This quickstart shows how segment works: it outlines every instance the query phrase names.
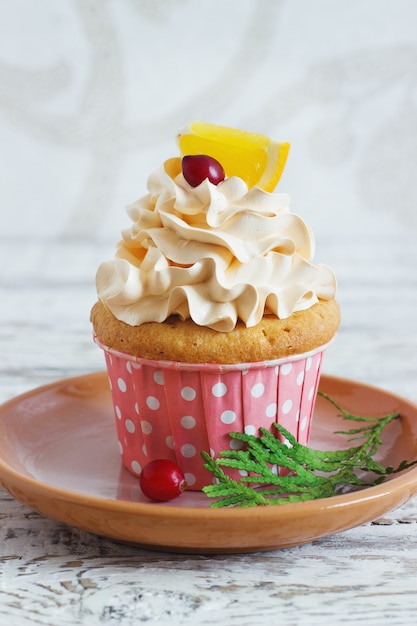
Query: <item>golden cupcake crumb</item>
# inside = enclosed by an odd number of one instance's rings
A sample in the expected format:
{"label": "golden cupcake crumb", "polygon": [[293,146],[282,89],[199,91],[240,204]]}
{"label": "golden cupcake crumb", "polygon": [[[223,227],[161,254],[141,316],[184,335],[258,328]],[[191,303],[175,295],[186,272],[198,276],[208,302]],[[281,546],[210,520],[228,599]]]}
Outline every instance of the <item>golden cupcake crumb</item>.
{"label": "golden cupcake crumb", "polygon": [[293,313],[289,318],[280,319],[272,315],[266,315],[257,326],[247,328],[240,320],[232,332],[221,333],[206,327],[199,326],[190,319],[183,321],[176,316],[172,316],[162,323],[153,322],[145,323],[139,326],[132,326],[120,321],[98,301],[91,310],[91,320],[98,340],[109,348],[138,357],[155,360],[178,361],[192,363],[213,363],[228,364],[256,362],[281,358],[310,351],[329,342],[336,332],[340,322],[340,310],[337,302],[333,299],[319,301],[307,310]]}

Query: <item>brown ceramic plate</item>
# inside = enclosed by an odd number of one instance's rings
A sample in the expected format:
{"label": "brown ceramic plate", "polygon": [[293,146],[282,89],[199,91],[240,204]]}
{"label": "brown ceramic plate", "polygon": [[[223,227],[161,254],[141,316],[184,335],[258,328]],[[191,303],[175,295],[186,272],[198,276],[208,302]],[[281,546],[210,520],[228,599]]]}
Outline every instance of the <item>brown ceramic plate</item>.
{"label": "brown ceramic plate", "polygon": [[[407,470],[381,485],[325,499],[276,506],[245,509],[209,509],[210,501],[201,493],[187,492],[169,504],[150,503],[141,494],[136,481],[121,465],[114,429],[112,407],[106,374],[102,372],[65,380],[33,390],[0,406],[0,484],[19,501],[48,517],[99,535],[153,549],[189,553],[226,553],[264,551],[302,544],[370,521],[403,504],[417,492],[417,467]],[[386,465],[397,465],[404,458],[411,460],[417,458],[417,407],[403,399],[384,391],[352,381],[323,376],[319,387],[350,412],[370,416],[380,416],[392,411],[400,411],[402,419],[391,424],[386,430],[379,460]],[[316,406],[311,446],[330,449],[347,445],[344,435],[335,435],[334,431],[346,427],[331,404],[319,396]]]}

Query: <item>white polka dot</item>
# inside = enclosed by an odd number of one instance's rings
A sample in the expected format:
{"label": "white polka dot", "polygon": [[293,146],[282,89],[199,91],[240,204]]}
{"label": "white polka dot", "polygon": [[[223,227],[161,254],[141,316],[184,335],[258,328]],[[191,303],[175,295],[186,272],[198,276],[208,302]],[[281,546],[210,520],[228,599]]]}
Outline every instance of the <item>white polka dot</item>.
{"label": "white polka dot", "polygon": [[312,362],[312,358],[310,357],[308,357],[306,361],[306,365],[305,367],[306,371],[309,371],[311,368]]}
{"label": "white polka dot", "polygon": [[184,444],[181,448],[181,453],[183,457],[189,458],[194,457],[196,454],[196,448],[191,444]]}
{"label": "white polka dot", "polygon": [[317,359],[316,364],[316,371],[318,371],[321,363],[321,360],[320,355]]}
{"label": "white polka dot", "polygon": [[138,474],[140,474],[141,470],[141,466],[138,461],[134,460],[133,462],[132,460],[131,467],[132,471]]}
{"label": "white polka dot", "polygon": [[253,425],[246,425],[244,429],[245,434],[253,436],[256,435],[256,427]]}
{"label": "white polka dot", "polygon": [[313,399],[315,391],[315,387],[314,386],[310,388],[308,395],[308,399],[311,401]]}
{"label": "white polka dot", "polygon": [[210,448],[210,455],[213,459],[215,457],[215,453],[214,449]]}
{"label": "white polka dot", "polygon": [[110,389],[111,391],[113,387],[113,384],[111,378],[109,376],[108,380]]}
{"label": "white polka dot", "polygon": [[152,424],[148,421],[144,420],[140,422],[141,429],[143,434],[148,435],[152,433],[153,429]]}
{"label": "white polka dot", "polygon": [[307,428],[308,421],[308,417],[306,416],[304,416],[300,425],[300,430],[303,431]]}
{"label": "white polka dot", "polygon": [[288,399],[283,403],[282,407],[282,411],[284,414],[288,414],[291,411],[293,404],[292,400]]}
{"label": "white polka dot", "polygon": [[243,369],[242,371],[242,375],[247,375],[249,371],[248,369]]}
{"label": "white polka dot", "polygon": [[192,416],[186,415],[181,418],[180,422],[184,429],[192,429],[195,427],[196,423],[196,419]]}
{"label": "white polka dot", "polygon": [[156,384],[160,385],[164,385],[164,380],[163,371],[159,370],[155,372],[153,377]]}
{"label": "white polka dot", "polygon": [[140,363],[136,362],[131,362],[131,366],[132,368],[137,370],[141,368],[142,367]]}
{"label": "white polka dot", "polygon": [[303,384],[304,378],[304,371],[300,371],[297,377],[296,382],[298,386],[301,386]]}
{"label": "white polka dot", "polygon": [[224,383],[220,382],[213,385],[212,390],[212,394],[216,397],[223,397],[227,392],[227,387]]}
{"label": "white polka dot", "polygon": [[131,374],[132,372],[131,363],[129,360],[126,364],[126,367],[127,371]]}
{"label": "white polka dot", "polygon": [[279,371],[279,366],[277,366],[279,365],[275,366],[275,373],[278,377]]}
{"label": "white polka dot", "polygon": [[229,441],[229,448],[233,450],[239,450],[243,447],[244,443],[244,442],[241,441],[236,439],[231,438]]}
{"label": "white polka dot", "polygon": [[135,404],[134,408],[136,413],[139,415],[139,407],[138,403],[135,403]]}
{"label": "white polka dot", "polygon": [[276,403],[272,403],[267,406],[265,413],[268,418],[272,418],[276,416],[277,410],[277,405]]}
{"label": "white polka dot", "polygon": [[123,446],[121,442],[119,440],[118,442],[118,447],[120,455],[124,454],[123,453]]}
{"label": "white polka dot", "polygon": [[187,486],[193,486],[196,482],[196,478],[194,474],[188,472],[184,474],[185,481],[186,479]]}
{"label": "white polka dot", "polygon": [[146,403],[149,409],[154,410],[158,410],[160,407],[160,403],[158,399],[156,397],[152,396],[148,396],[146,399]]}
{"label": "white polka dot", "polygon": [[281,365],[280,370],[281,374],[286,375],[288,375],[292,370],[292,363],[288,363]]}
{"label": "white polka dot", "polygon": [[231,410],[224,410],[220,416],[220,418],[221,422],[225,424],[231,424],[235,421],[237,416],[235,412]]}
{"label": "white polka dot", "polygon": [[248,472],[245,470],[239,470],[239,475],[242,476],[248,476]]}
{"label": "white polka dot", "polygon": [[143,444],[142,449],[143,454],[144,456],[148,456],[148,453],[146,444]]}
{"label": "white polka dot", "polygon": [[287,448],[291,448],[292,447],[288,439],[286,437],[283,442],[283,443]]}
{"label": "white polka dot", "polygon": [[296,418],[295,418],[297,423],[299,422],[300,414],[300,409],[298,409],[296,414]]}
{"label": "white polka dot", "polygon": [[181,391],[181,395],[184,400],[191,401],[195,399],[197,394],[195,390],[191,387],[184,387]]}
{"label": "white polka dot", "polygon": [[271,473],[275,475],[278,475],[279,473],[279,466],[275,464],[271,466]]}
{"label": "white polka dot", "polygon": [[252,387],[251,392],[252,397],[257,398],[261,397],[264,393],[265,389],[264,385],[261,383],[257,383]]}
{"label": "white polka dot", "polygon": [[115,405],[115,413],[118,419],[121,419],[122,415],[120,407],[117,405]]}
{"label": "white polka dot", "polygon": [[124,393],[125,391],[126,393],[127,387],[126,382],[121,378],[118,378],[117,383],[120,391]]}
{"label": "white polka dot", "polygon": [[167,436],[165,440],[166,446],[170,449],[174,449],[174,443],[173,438],[170,434],[169,436]]}
{"label": "white polka dot", "polygon": [[134,433],[135,431],[135,425],[132,420],[128,419],[125,420],[125,424],[126,430],[130,433]]}

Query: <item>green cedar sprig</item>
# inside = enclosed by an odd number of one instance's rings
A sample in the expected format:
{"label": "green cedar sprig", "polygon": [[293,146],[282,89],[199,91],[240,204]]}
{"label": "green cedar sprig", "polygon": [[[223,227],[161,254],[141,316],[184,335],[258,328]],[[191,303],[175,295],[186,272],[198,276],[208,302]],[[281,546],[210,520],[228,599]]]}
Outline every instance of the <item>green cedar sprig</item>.
{"label": "green cedar sprig", "polygon": [[[265,428],[259,429],[259,437],[242,433],[230,433],[230,437],[241,442],[244,449],[221,451],[217,459],[213,459],[205,451],[201,453],[205,468],[213,474],[215,483],[202,488],[207,496],[216,500],[210,505],[217,508],[228,507],[248,507],[290,503],[329,497],[348,489],[356,489],[381,483],[388,475],[399,472],[417,464],[417,460],[412,462],[402,461],[398,467],[384,467],[373,458],[382,442],[381,433],[393,420],[400,418],[400,414],[396,412],[377,418],[354,415],[345,410],[324,392],[318,393],[336,408],[342,418],[364,424],[359,427],[335,432],[349,436],[348,441],[362,440],[362,443],[346,449],[328,451],[314,450],[297,442],[293,435],[278,423],[273,425],[279,434],[279,438]],[[243,474],[238,481],[226,475],[222,467],[236,469]],[[360,477],[361,472],[376,475],[372,481]],[[277,475],[277,467],[286,469],[285,473]]]}

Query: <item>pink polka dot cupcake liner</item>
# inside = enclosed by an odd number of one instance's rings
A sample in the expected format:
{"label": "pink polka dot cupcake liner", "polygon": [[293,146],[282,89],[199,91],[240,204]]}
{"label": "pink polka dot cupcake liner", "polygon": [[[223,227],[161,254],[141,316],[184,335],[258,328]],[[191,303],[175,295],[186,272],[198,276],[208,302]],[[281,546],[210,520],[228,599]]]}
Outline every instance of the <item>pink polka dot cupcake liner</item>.
{"label": "pink polka dot cupcake liner", "polygon": [[204,468],[200,452],[204,450],[214,457],[221,451],[235,446],[238,442],[229,437],[230,431],[257,435],[261,426],[270,429],[274,422],[281,424],[302,444],[308,444],[323,357],[327,344],[307,353],[277,360],[233,365],[188,363],[142,359],[118,352],[103,345],[95,338],[96,343],[104,350],[113,403],[118,440],[123,466],[138,477],[144,465],[156,458],[169,459],[178,464],[185,475],[189,489],[198,490],[212,481],[212,475]]}

